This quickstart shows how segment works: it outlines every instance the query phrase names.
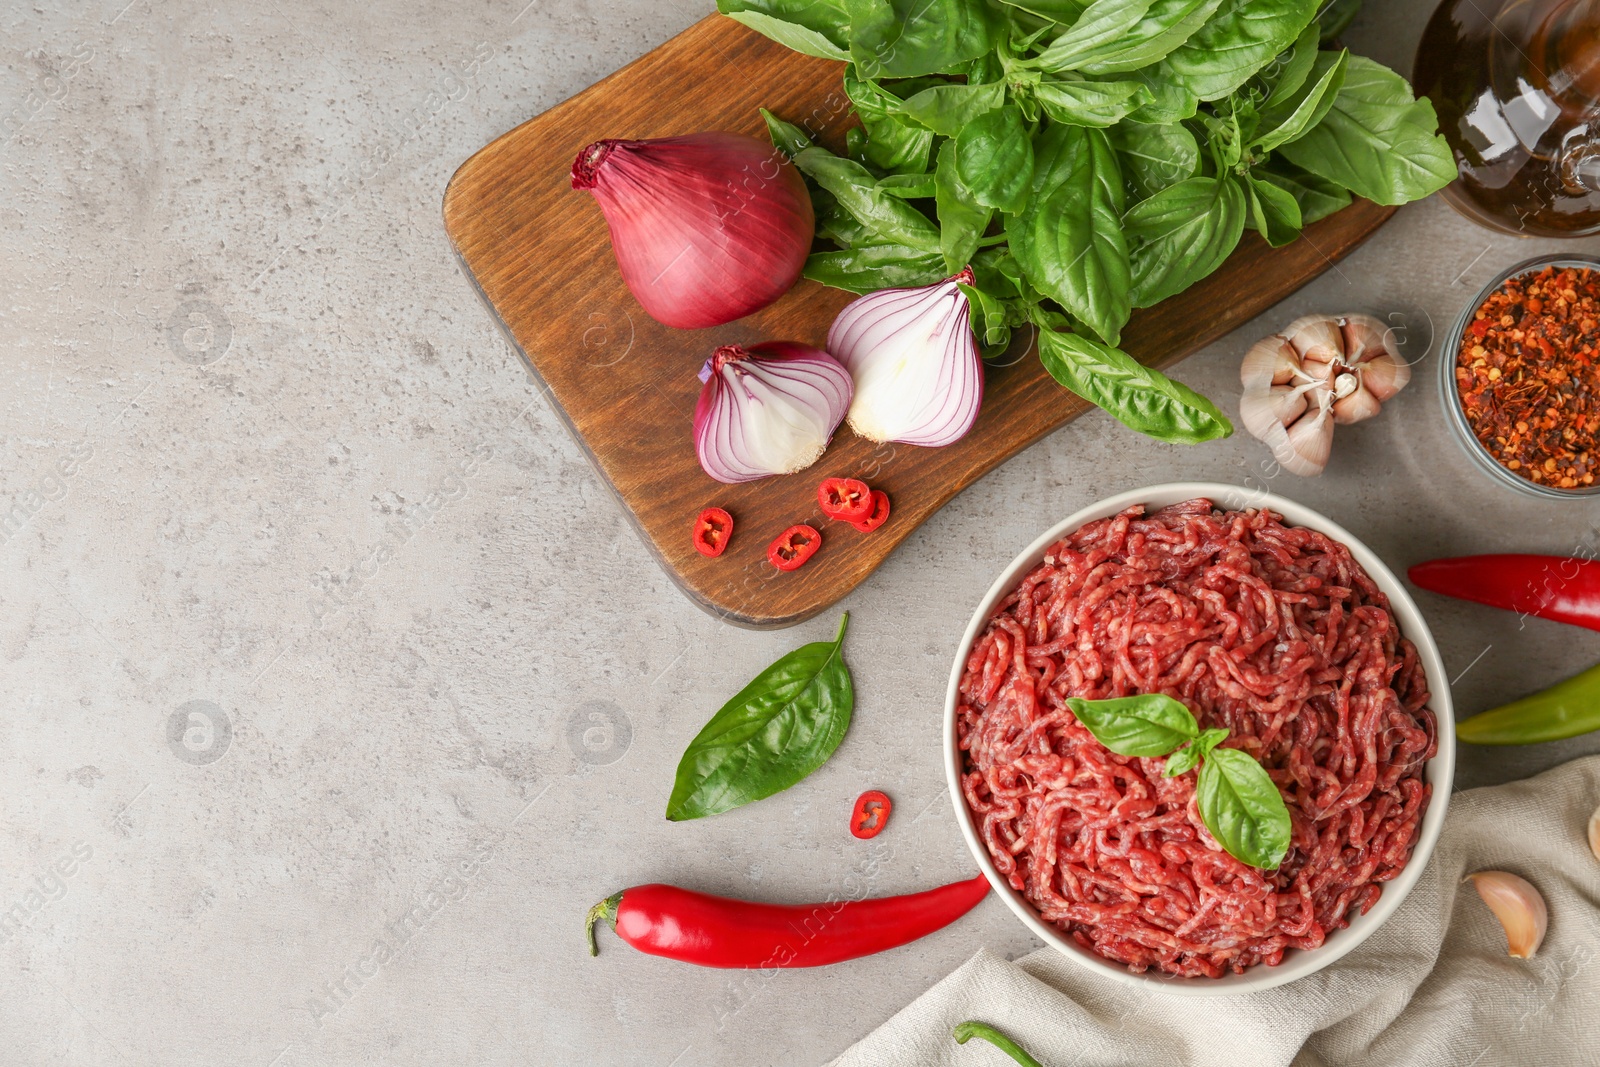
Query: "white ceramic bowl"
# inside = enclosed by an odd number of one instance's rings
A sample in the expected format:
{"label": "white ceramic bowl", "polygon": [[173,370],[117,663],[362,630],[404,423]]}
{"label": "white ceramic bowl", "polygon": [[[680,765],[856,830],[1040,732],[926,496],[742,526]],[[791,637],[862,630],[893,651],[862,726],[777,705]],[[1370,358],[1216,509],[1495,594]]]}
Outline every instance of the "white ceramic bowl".
{"label": "white ceramic bowl", "polygon": [[[1169,483],[1121,493],[1076,512],[1045,532],[1004,569],[977,607],[958,647],[947,691],[944,728],[945,768],[957,819],[970,850],[1000,898],[1043,941],[1089,969],[1124,984],[1185,996],[1229,995],[1275,987],[1317,971],[1344,956],[1372,934],[1398,907],[1421,875],[1440,834],[1450,794],[1455,760],[1454,724],[1448,681],[1434,640],[1414,602],[1397,578],[1372,551],[1341,527],[1312,510],[1280,496],[1220,483]],[[980,838],[960,787],[962,760],[955,737],[958,690],[970,648],[987,623],[996,605],[1042,560],[1047,547],[1087,523],[1119,513],[1131,505],[1144,504],[1152,509],[1203,496],[1228,511],[1264,507],[1280,514],[1287,525],[1313,528],[1343,543],[1389,599],[1403,634],[1415,644],[1431,695],[1430,706],[1438,719],[1438,753],[1426,764],[1425,775],[1433,790],[1410,862],[1396,878],[1384,884],[1379,901],[1365,914],[1352,920],[1347,928],[1331,933],[1321,948],[1306,951],[1290,950],[1276,967],[1260,965],[1218,978],[1176,978],[1152,970],[1138,975],[1085,949],[1048,922],[999,874]]]}

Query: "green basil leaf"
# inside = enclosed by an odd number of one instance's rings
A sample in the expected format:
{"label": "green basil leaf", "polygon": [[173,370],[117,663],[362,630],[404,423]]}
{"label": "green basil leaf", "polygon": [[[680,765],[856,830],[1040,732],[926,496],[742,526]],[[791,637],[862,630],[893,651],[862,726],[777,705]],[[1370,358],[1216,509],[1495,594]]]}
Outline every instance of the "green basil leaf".
{"label": "green basil leaf", "polygon": [[1170,187],[1135,205],[1123,219],[1129,236],[1135,240],[1130,255],[1135,307],[1149,307],[1183,290],[1215,271],[1236,247],[1242,234],[1246,211],[1245,195],[1231,175],[1225,174],[1218,178],[1204,177],[1191,178]]}
{"label": "green basil leaf", "polygon": [[1262,105],[1265,110],[1280,105],[1298,92],[1308,79],[1319,52],[1319,27],[1314,20],[1303,31],[1290,50],[1277,56],[1271,64],[1256,75],[1272,86]]}
{"label": "green basil leaf", "polygon": [[934,134],[904,120],[895,110],[901,103],[899,98],[881,88],[875,81],[859,77],[853,65],[845,68],[843,86],[868,137],[863,152],[865,163],[891,174],[922,174],[928,169]]}
{"label": "green basil leaf", "polygon": [[795,51],[825,59],[849,60],[849,20],[842,4],[825,0],[718,0],[718,11]]}
{"label": "green basil leaf", "polygon": [[1244,134],[1237,114],[1231,111],[1224,111],[1220,113],[1203,115],[1202,119],[1206,132],[1206,141],[1219,171],[1226,172],[1234,170],[1243,158],[1244,144]]}
{"label": "green basil leaf", "polygon": [[1083,336],[1041,328],[1038,340],[1041,363],[1060,384],[1104,410],[1132,429],[1162,441],[1189,444],[1230,436],[1233,426],[1210,400],[1155,370],[1141,365],[1123,351],[1103,345]]}
{"label": "green basil leaf", "polygon": [[1166,81],[1197,96],[1202,101],[1221,99],[1235,91],[1294,42],[1316,15],[1317,0],[1226,0],[1214,16],[1179,47],[1154,66],[1145,68],[1156,81]]}
{"label": "green basil leaf", "polygon": [[842,248],[847,249],[862,245],[878,244],[882,240],[842,208],[831,194],[819,188],[811,188],[809,192],[814,211],[816,234],[834,242]]}
{"label": "green basil leaf", "polygon": [[993,47],[988,9],[980,0],[844,0],[850,16],[851,55],[864,76],[898,78],[939,73],[988,53]]}
{"label": "green basil leaf", "polygon": [[999,0],[1000,4],[1018,9],[1054,22],[1069,25],[1081,18],[1091,0]]}
{"label": "green basil leaf", "polygon": [[1291,842],[1292,822],[1282,795],[1265,770],[1251,755],[1238,749],[1216,748],[1205,759],[1200,768],[1196,790],[1197,806],[1203,822],[1212,836],[1228,853],[1241,862],[1263,870],[1276,869],[1283,861]]}
{"label": "green basil leaf", "polygon": [[1198,144],[1193,133],[1183,124],[1159,125],[1123,121],[1111,129],[1110,136],[1119,158],[1124,176],[1141,200],[1197,174],[1200,160]]}
{"label": "green basil leaf", "polygon": [[1292,195],[1300,209],[1303,226],[1307,226],[1348,206],[1352,202],[1350,193],[1333,181],[1306,172],[1280,159],[1272,158],[1262,167],[1252,168],[1252,174]]}
{"label": "green basil leaf", "polygon": [[1261,234],[1271,247],[1280,247],[1297,239],[1303,226],[1300,207],[1292,193],[1251,173],[1247,179],[1250,207],[1250,225]]}
{"label": "green basil leaf", "polygon": [[1158,757],[1167,755],[1186,742],[1198,738],[1200,731],[1193,715],[1183,703],[1165,694],[1143,694],[1128,697],[1098,700],[1070,698],[1065,703],[1077,718],[1105,748],[1118,754],[1137,757]]}
{"label": "green basil leaf", "polygon": [[730,699],[692,740],[680,761],[665,817],[677,822],[716,814],[772,795],[796,784],[827,761],[839,745],[851,720],[854,696],[852,678],[842,656],[842,644],[849,615],[844,616],[834,641],[810,643],[781,657]]}
{"label": "green basil leaf", "polygon": [[1145,86],[1147,96],[1137,109],[1128,116],[1128,121],[1145,124],[1172,124],[1194,117],[1199,108],[1199,97],[1187,88],[1150,73],[1159,70],[1159,66],[1135,72]]}
{"label": "green basil leaf", "polygon": [[921,199],[935,197],[935,176],[931,173],[891,175],[879,180],[878,187],[887,194],[902,199]]}
{"label": "green basil leaf", "polygon": [[1261,131],[1254,139],[1254,146],[1261,152],[1270,151],[1282,144],[1296,139],[1323,120],[1333,105],[1343,81],[1348,51],[1338,53],[1324,52],[1316,55],[1311,83],[1279,106],[1268,109],[1261,114]]}
{"label": "green basil leaf", "polygon": [[1018,108],[1009,104],[969,122],[956,139],[957,150],[955,161],[960,178],[979,204],[1009,212],[1019,211],[1027,199],[1033,176],[1034,160],[1033,145]]}
{"label": "green basil leaf", "polygon": [[1163,771],[1163,777],[1176,777],[1193,769],[1223,740],[1228,736],[1229,730],[1218,728],[1212,728],[1204,731],[1193,741],[1173,754],[1168,760]]}
{"label": "green basil leaf", "polygon": [[1115,343],[1130,312],[1131,277],[1121,219],[1124,200],[1121,172],[1104,131],[1052,123],[1035,140],[1035,163],[1031,194],[1022,210],[1005,218],[1010,249],[1034,288],[1053,299],[1108,342]]}
{"label": "green basil leaf", "polygon": [[791,160],[803,150],[813,146],[813,142],[809,136],[797,126],[780,119],[764,108],[759,110],[767,126],[770,137],[775,147]]}
{"label": "green basil leaf", "polygon": [[938,230],[926,216],[901,200],[886,193],[877,187],[877,179],[859,163],[833,155],[820,147],[802,149],[794,158],[795,164],[822,188],[834,196],[842,208],[882,239],[882,243],[904,245],[919,251],[937,253],[940,246]]}
{"label": "green basil leaf", "polygon": [[1437,133],[1437,117],[1429,99],[1415,100],[1407,83],[1398,74],[1365,57],[1348,57],[1343,82],[1326,117],[1295,140],[1284,143],[1278,151],[1293,163],[1379,204],[1396,205],[1419,199],[1443,188],[1457,177],[1455,161],[1445,139]]}
{"label": "green basil leaf", "polygon": [[1057,72],[1077,69],[1082,63],[1100,57],[1108,45],[1114,45],[1123,40],[1152,7],[1152,0],[1093,0],[1070,29],[1055,39],[1035,60],[1035,65],[1044,71]]}
{"label": "green basil leaf", "polygon": [[940,244],[946,270],[951,274],[959,272],[968,262],[976,250],[978,242],[990,222],[992,210],[978,204],[972,192],[961,181],[956,163],[956,141],[946,139],[939,150],[934,178],[936,207],[940,226]]}
{"label": "green basil leaf", "polygon": [[910,118],[932,131],[947,136],[957,136],[969,122],[1001,106],[1005,100],[1005,86],[1001,83],[975,84],[961,84],[949,83],[929,87],[906,99],[897,109],[898,113]]}
{"label": "green basil leaf", "polygon": [[1221,5],[1222,0],[1155,0],[1143,18],[1120,39],[1109,43],[1079,63],[1077,69],[1090,74],[1105,74],[1132,71],[1162,59],[1184,43],[1205,24]]}
{"label": "green basil leaf", "polygon": [[1079,126],[1112,127],[1141,105],[1148,96],[1143,84],[1135,80],[1112,81],[1047,81],[1034,85],[1034,95],[1050,118],[1058,122]]}
{"label": "green basil leaf", "polygon": [[933,284],[947,277],[942,256],[901,245],[861,245],[838,252],[814,252],[808,258],[803,273],[807,279],[842,290],[863,294],[886,288],[912,287]]}

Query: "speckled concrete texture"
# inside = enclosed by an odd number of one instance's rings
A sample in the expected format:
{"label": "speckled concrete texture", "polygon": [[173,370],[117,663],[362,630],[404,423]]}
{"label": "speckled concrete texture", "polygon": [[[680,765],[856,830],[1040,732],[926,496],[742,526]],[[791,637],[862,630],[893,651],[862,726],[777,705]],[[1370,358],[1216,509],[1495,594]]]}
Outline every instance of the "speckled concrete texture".
{"label": "speckled concrete texture", "polygon": [[[719,703],[782,650],[832,633],[832,616],[773,634],[732,629],[699,612],[659,571],[458,270],[440,223],[440,197],[453,168],[489,139],[590,84],[709,12],[710,4],[622,0],[261,4],[113,0],[0,9],[0,342],[6,354],[0,412],[0,976],[0,1062],[23,1065],[807,1064],[825,1061],[984,945],[1014,956],[1035,943],[996,900],[919,944],[840,967],[765,976],[692,969],[631,952],[606,933],[598,960],[583,953],[582,913],[618,887],[657,880],[770,900],[820,900],[855,879],[886,895],[970,874],[944,789],[938,742],[940,704],[955,641],[991,576],[1041,529],[1103,494],[1174,477],[1260,482],[1335,516],[1398,568],[1436,554],[1503,549],[1562,551],[1598,537],[1594,507],[1530,502],[1473,471],[1446,432],[1431,363],[1379,419],[1339,433],[1332,467],[1321,479],[1267,478],[1263,447],[1244,436],[1196,449],[1165,448],[1092,416],[1039,444],[953,501],[845,602],[859,702],[851,731],[833,761],[791,792],[721,817],[671,826],[661,816],[678,753]],[[1443,325],[1496,269],[1548,247],[1483,234],[1436,201],[1405,209],[1366,247],[1282,306],[1184,365],[1180,376],[1232,408],[1238,360],[1249,341],[1305,310],[1402,312],[1413,330]],[[1468,713],[1573,672],[1600,657],[1590,634],[1422,596]],[[1372,7],[1353,35],[1359,49],[1406,67],[1428,5],[1410,1]],[[1516,778],[1600,746],[1588,738],[1567,745],[1463,754],[1460,786]],[[848,803],[867,786],[895,796],[893,826],[871,846],[843,833]]]}

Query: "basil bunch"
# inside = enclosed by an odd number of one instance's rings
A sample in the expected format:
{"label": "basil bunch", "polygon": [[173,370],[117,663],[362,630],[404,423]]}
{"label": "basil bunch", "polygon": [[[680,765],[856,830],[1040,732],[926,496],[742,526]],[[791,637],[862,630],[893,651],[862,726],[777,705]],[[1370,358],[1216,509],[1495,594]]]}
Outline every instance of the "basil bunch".
{"label": "basil bunch", "polygon": [[1217,747],[1228,735],[1227,729],[1213,728],[1202,732],[1190,711],[1180,702],[1162,694],[1148,694],[1105,700],[1068,699],[1067,704],[1082,725],[1108,750],[1122,755],[1152,758],[1170,755],[1162,776],[1174,777],[1199,767],[1195,797],[1201,818],[1211,835],[1228,853],[1245,864],[1265,870],[1277,869],[1287,853],[1292,831],[1290,815],[1279,790],[1263,767],[1244,750]]}
{"label": "basil bunch", "polygon": [[1251,228],[1276,247],[1295,239],[1303,227],[1350,204],[1352,193],[1389,206],[1419,199],[1447,185],[1457,173],[1429,101],[1415,101],[1405,79],[1371,60],[1321,48],[1322,39],[1353,18],[1356,0],[1334,0],[1319,20],[1316,0],[719,0],[719,10],[799,52],[847,62],[843,89],[862,125],[847,135],[848,158],[814,145],[802,129],[767,116],[774,142],[794,159],[811,186],[819,234],[838,247],[812,254],[805,276],[853,292],[930,284],[971,265],[977,281],[967,288],[975,332],[988,354],[1000,351],[1018,326],[1039,329],[1041,362],[1056,380],[1133,428],[1162,440],[1191,443],[1227,436],[1233,427],[1210,401],[1137,362],[1116,347],[1132,309],[1154,305],[1213,273]]}
{"label": "basil bunch", "polygon": [[790,788],[826,762],[841,742],[853,715],[853,680],[841,652],[849,615],[844,615],[834,641],[809,643],[784,655],[758,675],[720,709],[690,743],[679,764],[666,812],[669,821],[683,821],[723,812]]}

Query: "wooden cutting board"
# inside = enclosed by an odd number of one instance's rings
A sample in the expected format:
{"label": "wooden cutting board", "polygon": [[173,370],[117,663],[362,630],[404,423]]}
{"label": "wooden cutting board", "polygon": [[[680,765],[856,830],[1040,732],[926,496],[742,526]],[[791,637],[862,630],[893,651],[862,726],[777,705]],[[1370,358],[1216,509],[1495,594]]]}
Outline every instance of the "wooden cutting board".
{"label": "wooden cutting board", "polygon": [[[696,461],[691,430],[701,365],[716,345],[786,338],[822,347],[830,322],[853,295],[804,281],[771,307],[727,326],[690,332],[663,327],[645,314],[620,280],[601,212],[590,194],[570,189],[569,169],[581,147],[600,138],[650,138],[716,129],[766,135],[757,107],[810,127],[820,142],[839,152],[852,120],[841,86],[842,64],[799,55],[722,16],[712,15],[608,78],[495,140],[464,163],[450,181],[444,200],[444,225],[467,271],[666,572],[698,605],[734,624],[763,628],[788,626],[815,615],[848,593],[939,507],[994,467],[1091,407],[1055,384],[1032,355],[1006,367],[989,368],[981,417],[967,438],[941,449],[871,444],[842,428],[821,462],[802,474],[725,487],[703,474]],[[1256,316],[1329,267],[1378,228],[1394,210],[1363,201],[1308,228],[1302,240],[1273,251],[1251,232],[1219,272],[1179,296],[1135,315],[1122,337],[1124,349],[1151,366],[1168,366]],[[891,496],[892,517],[870,536],[822,518],[814,493],[819,480],[832,475],[862,477]],[[766,545],[786,527],[803,521],[823,530],[823,547],[800,571],[780,574],[765,561]],[[707,505],[724,506],[735,518],[735,534],[722,558],[704,559],[691,546],[692,519]],[[1107,421],[1107,433],[1131,432]]]}

